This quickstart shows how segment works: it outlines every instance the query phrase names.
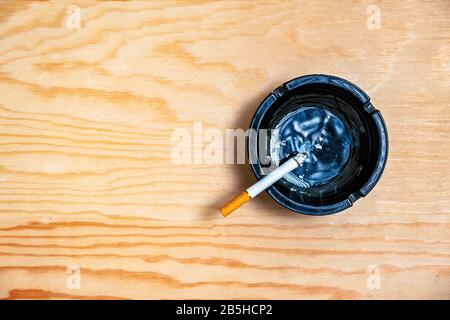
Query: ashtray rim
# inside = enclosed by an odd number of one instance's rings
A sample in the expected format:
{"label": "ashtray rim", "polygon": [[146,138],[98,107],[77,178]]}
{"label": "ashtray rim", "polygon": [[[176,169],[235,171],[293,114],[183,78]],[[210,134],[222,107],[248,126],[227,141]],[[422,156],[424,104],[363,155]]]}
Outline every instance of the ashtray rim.
{"label": "ashtray rim", "polygon": [[[348,92],[358,99],[363,107],[363,111],[372,116],[378,133],[379,145],[380,149],[377,160],[371,175],[360,189],[352,193],[345,199],[339,202],[328,205],[313,206],[294,201],[287,197],[273,186],[266,190],[270,197],[282,206],[290,210],[300,214],[311,215],[327,215],[339,212],[352,206],[354,202],[361,197],[365,196],[372,190],[379,180],[384,170],[387,161],[388,149],[388,137],[385,123],[380,111],[373,106],[368,95],[361,89],[349,81],[336,76],[323,74],[311,74],[298,77],[288,81],[274,89],[259,105],[252,118],[249,128],[258,131],[265,114],[275,102],[287,93],[297,88],[310,84],[325,84],[335,86]],[[258,159],[257,150],[256,146],[250,148],[250,141],[247,139],[247,150],[249,159]],[[253,173],[258,180],[263,177],[258,163],[249,163]]]}

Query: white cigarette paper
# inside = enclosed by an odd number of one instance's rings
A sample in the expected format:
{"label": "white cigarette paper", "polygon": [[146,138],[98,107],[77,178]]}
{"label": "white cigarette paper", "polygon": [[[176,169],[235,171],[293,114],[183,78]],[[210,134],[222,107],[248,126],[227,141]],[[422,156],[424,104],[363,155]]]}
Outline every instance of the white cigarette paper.
{"label": "white cigarette paper", "polygon": [[298,155],[289,159],[283,164],[263,178],[253,185],[246,190],[251,198],[253,198],[268,188],[288,173],[300,166],[304,162],[306,158],[305,154],[302,153]]}

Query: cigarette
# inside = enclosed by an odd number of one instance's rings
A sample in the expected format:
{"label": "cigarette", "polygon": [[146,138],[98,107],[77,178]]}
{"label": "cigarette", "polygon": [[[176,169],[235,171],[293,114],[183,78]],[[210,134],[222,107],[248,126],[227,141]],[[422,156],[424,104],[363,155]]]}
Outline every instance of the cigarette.
{"label": "cigarette", "polygon": [[292,157],[283,164],[276,169],[271,172],[263,178],[248,188],[223,206],[219,210],[225,218],[238,208],[240,207],[251,199],[252,199],[275,183],[288,173],[302,165],[306,158],[306,154],[301,153],[297,155]]}

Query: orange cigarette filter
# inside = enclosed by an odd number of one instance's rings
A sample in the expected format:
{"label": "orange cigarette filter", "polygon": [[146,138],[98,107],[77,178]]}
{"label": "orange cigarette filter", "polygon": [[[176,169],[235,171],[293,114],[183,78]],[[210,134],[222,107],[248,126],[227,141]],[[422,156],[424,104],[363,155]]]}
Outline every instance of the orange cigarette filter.
{"label": "orange cigarette filter", "polygon": [[246,190],[230,201],[221,208],[219,210],[222,214],[225,217],[244,204],[249,200],[268,188],[285,175],[293,170],[299,166],[302,165],[306,158],[305,153],[301,153],[293,157],[292,157],[284,163],[260,180],[248,188]]}
{"label": "orange cigarette filter", "polygon": [[245,191],[240,194],[231,200],[227,203],[221,208],[219,210],[224,217],[228,216],[230,214],[235,210],[244,204],[249,200],[252,199],[247,191]]}

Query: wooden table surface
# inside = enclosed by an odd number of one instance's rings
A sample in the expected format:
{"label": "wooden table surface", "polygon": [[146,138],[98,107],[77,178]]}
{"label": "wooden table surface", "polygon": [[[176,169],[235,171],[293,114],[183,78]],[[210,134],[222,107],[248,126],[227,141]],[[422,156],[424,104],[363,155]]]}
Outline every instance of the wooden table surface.
{"label": "wooden table surface", "polygon": [[[318,1],[200,1],[115,3],[64,2],[40,3],[4,1],[0,2],[0,297],[5,299],[26,298],[304,298],[309,299],[450,298],[450,19],[450,1]],[[379,184],[366,198],[358,200],[353,207],[336,215],[321,217],[300,216],[277,205],[265,193],[224,220],[216,208],[254,181],[248,165],[206,164],[174,165],[171,155],[175,142],[170,138],[177,127],[193,131],[194,121],[201,121],[204,129],[247,128],[254,110],[271,89],[292,78],[311,73],[335,74],[354,82],[368,93],[387,122],[390,146],[388,164]],[[380,24],[373,23],[379,12]]]}

